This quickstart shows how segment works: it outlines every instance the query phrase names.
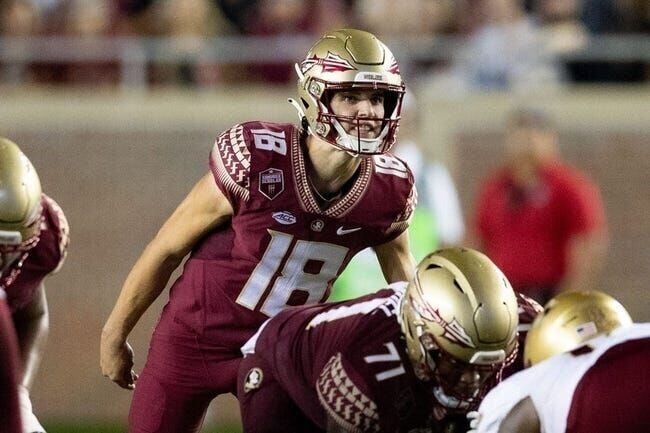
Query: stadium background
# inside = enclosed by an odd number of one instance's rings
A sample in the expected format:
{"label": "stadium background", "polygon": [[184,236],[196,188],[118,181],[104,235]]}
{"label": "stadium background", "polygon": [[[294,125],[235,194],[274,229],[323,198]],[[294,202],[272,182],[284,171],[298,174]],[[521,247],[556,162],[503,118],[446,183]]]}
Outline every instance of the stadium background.
{"label": "stadium background", "polygon": [[[454,62],[454,55],[480,25],[468,23],[482,1],[463,2],[465,10],[448,9],[457,14],[418,35],[408,22],[401,27],[384,16],[361,19],[359,14],[370,11],[366,1],[258,1],[257,17],[274,6],[318,5],[316,17],[285,32],[271,29],[256,35],[234,21],[224,28],[214,24],[214,5],[196,1],[141,2],[144,9],[137,11],[136,2],[59,2],[88,15],[69,15],[63,27],[91,23],[90,5],[108,14],[97,19],[119,24],[101,27],[98,33],[85,33],[89,29],[63,30],[18,31],[25,27],[7,25],[12,3],[41,4],[56,2],[0,1],[4,24],[0,29],[0,134],[17,142],[29,156],[39,172],[45,191],[59,202],[70,220],[72,241],[67,261],[61,272],[46,282],[51,318],[50,338],[33,391],[34,409],[49,432],[123,431],[131,395],[101,376],[98,359],[99,333],[130,267],[167,216],[207,168],[207,157],[217,133],[235,123],[251,119],[294,122],[296,115],[285,99],[294,94],[293,78],[286,79],[287,61],[300,58],[313,40],[328,24],[351,23],[377,32],[393,48],[412,91],[418,97],[421,120],[416,135],[426,157],[445,163],[455,179],[465,216],[472,215],[471,207],[480,181],[499,161],[504,116],[511,108],[524,104],[544,108],[557,120],[561,138],[561,150],[568,160],[587,172],[601,187],[609,224],[611,242],[599,288],[619,298],[637,321],[650,321],[650,296],[647,291],[650,278],[650,87],[647,82],[650,53],[646,22],[632,33],[624,27],[614,35],[634,34],[626,39],[611,39],[590,29],[588,41],[568,51],[556,52],[554,59],[573,72],[544,85],[496,86],[449,85],[449,75],[433,73]],[[136,370],[142,368],[151,331],[166,297],[164,293],[139,322],[130,339],[136,354]],[[218,411],[210,415],[204,431],[237,431],[237,405],[231,396],[217,399]],[[209,11],[210,20],[184,28],[146,30],[168,21],[168,14],[200,15]],[[591,77],[575,73],[577,64],[600,72]],[[432,14],[425,2],[413,1],[410,8]],[[123,49],[142,47],[134,61]],[[527,13],[535,17],[534,3],[526,2]],[[603,68],[603,59],[620,68]],[[322,12],[338,6],[334,17]],[[221,13],[218,20],[227,21],[227,14]],[[107,5],[120,4],[117,12]],[[392,23],[382,31],[380,23]],[[584,9],[588,1],[576,3]]]}

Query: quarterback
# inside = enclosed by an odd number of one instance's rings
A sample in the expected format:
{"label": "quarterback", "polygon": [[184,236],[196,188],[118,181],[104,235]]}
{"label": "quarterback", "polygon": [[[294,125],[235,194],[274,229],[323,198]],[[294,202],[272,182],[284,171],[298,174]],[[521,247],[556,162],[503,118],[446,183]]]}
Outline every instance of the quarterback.
{"label": "quarterback", "polygon": [[238,393],[245,433],[380,432],[465,432],[465,412],[476,407],[487,390],[499,381],[505,367],[518,356],[518,311],[529,310],[518,306],[526,298],[518,298],[501,272],[485,255],[472,250],[455,248],[437,251],[423,258],[411,281],[392,284],[387,289],[350,301],[288,309],[269,320],[242,349],[245,355],[239,370]]}
{"label": "quarterback", "polygon": [[[387,282],[410,279],[414,267],[406,232],[416,199],[413,177],[405,163],[387,152],[396,140],[404,87],[395,58],[388,48],[371,34],[356,30],[337,30],[324,35],[296,68],[298,79],[298,99],[290,101],[299,113],[300,125],[252,121],[233,126],[218,137],[210,156],[210,173],[203,177],[160,229],[129,273],[115,306],[104,327],[101,344],[101,366],[103,374],[124,388],[135,389],[129,417],[129,432],[197,432],[210,401],[219,394],[236,391],[236,375],[241,358],[240,347],[266,319],[291,306],[324,302],[333,282],[354,254],[367,247],[374,247]],[[170,296],[153,334],[147,361],[139,377],[133,370],[133,352],[126,339],[143,313],[161,293],[173,271],[189,253],[182,275],[171,287]]]}
{"label": "quarterback", "polygon": [[565,292],[555,297],[546,305],[544,314],[535,321],[526,339],[524,357],[526,364],[532,366],[504,381],[487,395],[478,411],[468,415],[471,419],[472,433],[583,433],[650,432],[650,413],[648,409],[650,398],[650,373],[647,367],[650,363],[650,324],[633,324],[627,312],[616,300],[599,291]]}
{"label": "quarterback", "polygon": [[0,290],[6,294],[6,299],[17,335],[21,367],[18,384],[22,422],[25,433],[36,433],[45,431],[33,413],[29,392],[36,374],[49,327],[48,308],[43,281],[46,277],[58,271],[65,259],[68,243],[68,223],[62,211],[54,200],[42,193],[40,180],[32,164],[15,143],[0,137]]}

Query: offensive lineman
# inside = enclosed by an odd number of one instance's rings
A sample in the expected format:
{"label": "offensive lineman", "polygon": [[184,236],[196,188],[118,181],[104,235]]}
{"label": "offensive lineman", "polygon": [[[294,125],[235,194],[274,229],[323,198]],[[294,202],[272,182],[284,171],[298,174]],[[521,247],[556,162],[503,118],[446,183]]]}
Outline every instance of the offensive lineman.
{"label": "offensive lineman", "polygon": [[45,431],[33,413],[29,392],[36,374],[49,327],[48,306],[43,282],[46,277],[57,272],[63,263],[67,252],[69,231],[67,220],[57,203],[42,192],[38,174],[29,160],[12,141],[0,137],[0,289],[6,293],[6,300],[16,332],[19,347],[20,373],[18,377],[18,387],[22,422],[25,433],[36,433]]}
{"label": "offensive lineman", "polygon": [[528,324],[533,320],[526,315],[529,306],[525,298],[517,298],[501,271],[484,255],[473,250],[454,248],[430,253],[418,266],[411,282],[396,283],[384,290],[352,301],[287,309],[268,321],[242,349],[246,355],[239,369],[238,394],[245,433],[382,432],[458,432],[465,425],[464,414],[477,406],[485,392],[499,380],[504,368],[518,356],[518,310]]}
{"label": "offensive lineman", "polygon": [[[116,304],[102,331],[101,364],[103,374],[124,388],[135,389],[129,417],[129,432],[197,432],[210,401],[219,394],[236,391],[236,375],[241,358],[240,347],[265,320],[288,306],[324,302],[336,277],[359,250],[374,247],[387,282],[410,279],[414,266],[405,231],[416,201],[412,173],[402,161],[387,153],[396,138],[404,87],[395,58],[385,45],[369,33],[357,30],[340,30],[327,33],[312,47],[304,61],[295,67],[298,75],[298,101],[290,101],[299,112],[302,126],[253,121],[237,125],[218,136],[210,157],[210,173],[200,180],[152,240],[128,275]],[[144,312],[161,293],[171,274],[189,252],[182,276],[171,286],[170,297],[152,337],[147,362],[139,378],[132,369],[134,356],[126,338]]]}

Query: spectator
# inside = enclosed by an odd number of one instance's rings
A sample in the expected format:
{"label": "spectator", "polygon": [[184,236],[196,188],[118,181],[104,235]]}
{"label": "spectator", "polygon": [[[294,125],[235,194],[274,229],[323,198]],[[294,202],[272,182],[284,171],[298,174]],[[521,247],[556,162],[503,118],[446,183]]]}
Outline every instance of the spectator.
{"label": "spectator", "polygon": [[546,113],[531,109],[519,109],[510,116],[506,133],[506,152],[504,166],[490,176],[483,186],[477,203],[474,231],[480,246],[506,274],[515,289],[543,303],[561,290],[578,290],[592,287],[602,263],[606,241],[606,233],[604,211],[598,189],[585,175],[561,160],[557,150],[557,133]]}
{"label": "spectator", "polygon": [[[526,90],[556,86],[561,77],[555,61],[544,41],[539,27],[527,17],[518,0],[486,0],[480,5],[484,21],[470,37],[465,47],[461,49],[452,67],[451,76],[454,85],[463,90],[471,89],[490,90]],[[445,83],[446,88],[450,83]]]}

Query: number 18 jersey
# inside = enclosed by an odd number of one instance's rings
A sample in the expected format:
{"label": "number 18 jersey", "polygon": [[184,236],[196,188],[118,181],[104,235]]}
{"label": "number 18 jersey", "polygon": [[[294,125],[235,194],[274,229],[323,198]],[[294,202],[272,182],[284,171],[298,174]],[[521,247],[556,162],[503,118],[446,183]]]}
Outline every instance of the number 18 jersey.
{"label": "number 18 jersey", "polygon": [[183,273],[172,288],[165,314],[172,314],[174,323],[181,323],[222,347],[237,349],[248,339],[262,322],[288,306],[322,302],[326,300],[333,282],[357,251],[393,240],[406,229],[416,201],[413,177],[405,163],[390,154],[362,158],[358,171],[344,194],[325,208],[320,207],[318,197],[309,184],[304,149],[299,130],[294,125],[259,122],[249,122],[235,126],[219,135],[210,156],[210,167],[217,185],[230,202],[234,211],[231,222],[208,234],[194,249],[185,266]]}

